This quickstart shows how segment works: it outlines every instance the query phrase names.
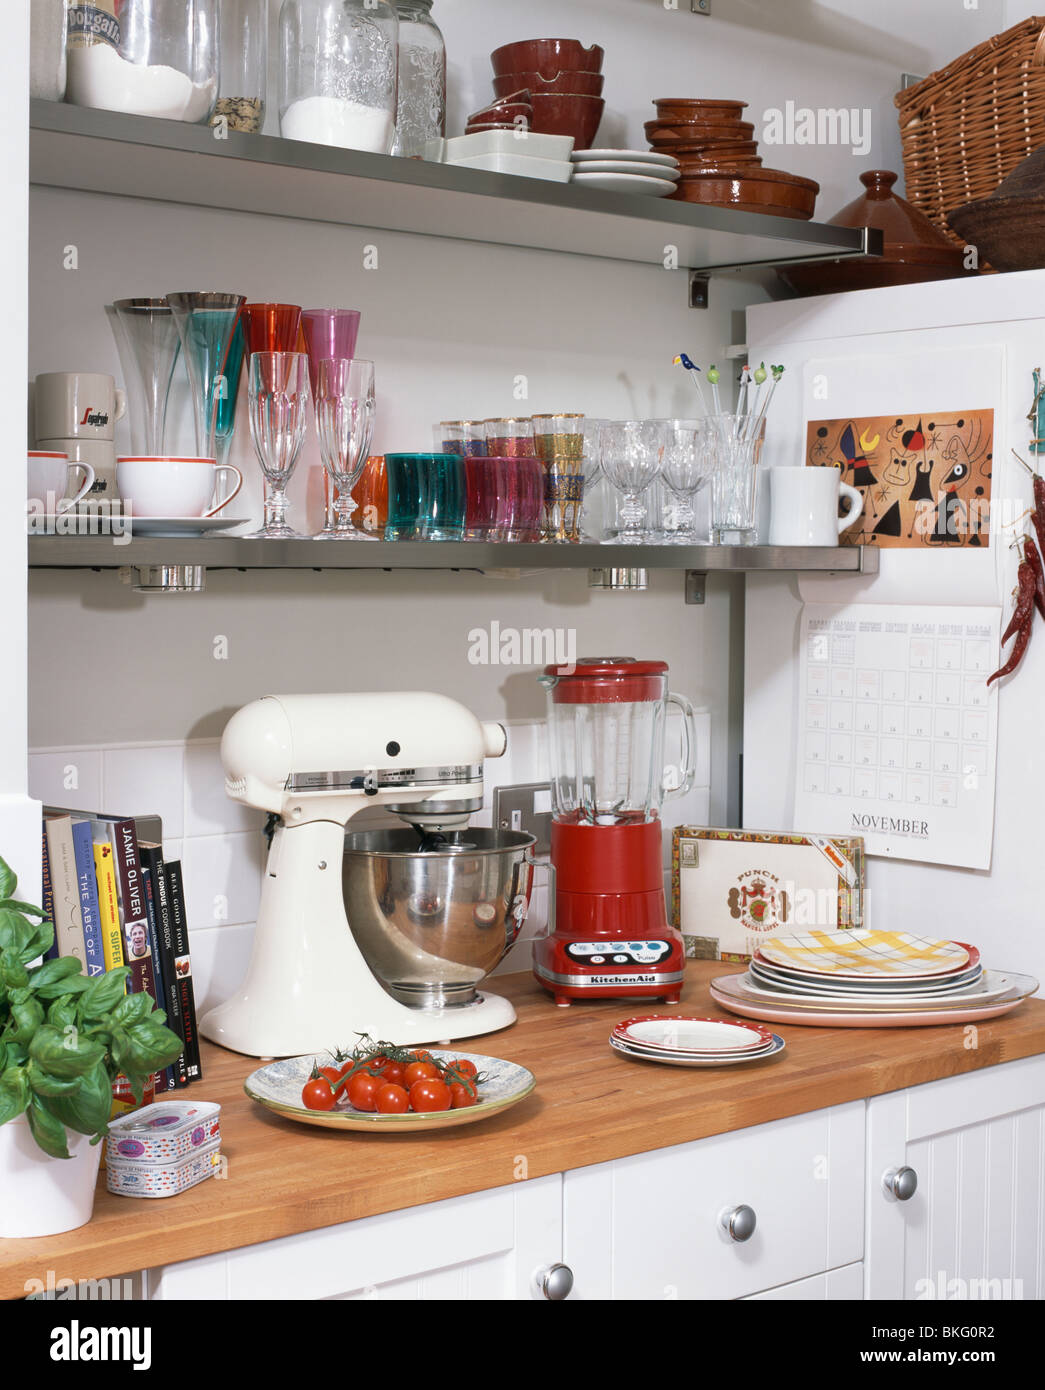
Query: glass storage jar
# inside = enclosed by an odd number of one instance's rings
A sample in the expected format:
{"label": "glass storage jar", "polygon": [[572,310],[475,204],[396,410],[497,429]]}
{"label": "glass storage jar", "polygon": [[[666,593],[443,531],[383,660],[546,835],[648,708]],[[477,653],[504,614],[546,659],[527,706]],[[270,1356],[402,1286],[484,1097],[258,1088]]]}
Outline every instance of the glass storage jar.
{"label": "glass storage jar", "polygon": [[426,141],[445,135],[446,85],[446,52],[443,37],[431,14],[433,0],[396,0],[399,23],[399,86],[395,141],[392,151],[395,155],[424,157]]}
{"label": "glass storage jar", "polygon": [[218,93],[218,0],[97,0],[70,6],[67,36],[67,101],[90,107],[196,123],[208,121]]}
{"label": "glass storage jar", "polygon": [[30,97],[56,101],[63,100],[66,83],[66,0],[32,0],[30,18]]}
{"label": "glass storage jar", "polygon": [[220,0],[220,79],[218,100],[210,123],[216,127],[224,118],[227,129],[249,133],[260,133],[264,120],[268,67],[268,37],[269,15],[268,0]]}
{"label": "glass storage jar", "polygon": [[280,15],[280,130],[286,138],[387,154],[391,149],[395,131],[398,58],[398,19],[394,6],[386,0],[284,0]]}

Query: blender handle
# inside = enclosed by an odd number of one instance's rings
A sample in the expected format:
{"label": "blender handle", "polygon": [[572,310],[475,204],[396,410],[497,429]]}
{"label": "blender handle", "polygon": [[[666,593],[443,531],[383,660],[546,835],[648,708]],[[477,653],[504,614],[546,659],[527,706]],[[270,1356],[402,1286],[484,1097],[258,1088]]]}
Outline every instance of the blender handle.
{"label": "blender handle", "polygon": [[685,795],[693,786],[696,768],[696,736],[693,707],[689,700],[684,697],[670,692],[667,696],[667,702],[679,708],[683,716],[683,740],[684,756],[681,768],[682,778],[681,784],[676,788],[664,788],[665,798]]}

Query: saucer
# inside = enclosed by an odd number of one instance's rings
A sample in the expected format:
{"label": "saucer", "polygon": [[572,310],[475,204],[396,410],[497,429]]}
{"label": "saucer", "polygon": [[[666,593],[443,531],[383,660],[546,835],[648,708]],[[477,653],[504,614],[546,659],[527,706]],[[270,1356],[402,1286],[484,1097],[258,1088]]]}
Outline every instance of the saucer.
{"label": "saucer", "polygon": [[215,531],[225,530],[248,523],[250,518],[202,517],[146,517],[134,515],[130,518],[129,527],[132,536],[161,538],[166,537],[180,538],[203,535]]}

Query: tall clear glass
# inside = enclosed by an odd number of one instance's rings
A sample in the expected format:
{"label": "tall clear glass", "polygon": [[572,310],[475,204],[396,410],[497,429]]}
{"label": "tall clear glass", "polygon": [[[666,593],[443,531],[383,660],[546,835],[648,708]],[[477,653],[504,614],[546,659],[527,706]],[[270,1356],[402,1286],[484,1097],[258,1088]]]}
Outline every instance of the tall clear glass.
{"label": "tall clear glass", "polygon": [[336,491],[336,517],[315,538],[321,540],[375,540],[376,536],[357,528],[351,519],[355,504],[350,493],[361,476],[369,455],[375,420],[374,364],[364,359],[326,359],[318,364],[315,408],[321,456]]}
{"label": "tall clear glass", "polygon": [[395,7],[387,0],[284,0],[280,14],[280,131],[285,138],[386,154],[391,151],[396,128],[399,25]]}
{"label": "tall clear glass", "polygon": [[756,544],[757,534],[756,503],[759,465],[765,437],[765,419],[756,425],[751,416],[720,415],[710,418],[714,436],[714,458],[711,482],[711,530],[713,543],[750,546]]}
{"label": "tall clear glass", "polygon": [[399,83],[395,139],[391,153],[407,157],[424,157],[427,140],[445,136],[446,88],[446,51],[442,34],[432,17],[432,0],[395,0],[399,23]]}
{"label": "tall clear glass", "polygon": [[261,530],[252,534],[251,539],[302,539],[286,522],[286,489],[297,463],[307,428],[307,410],[310,394],[307,356],[300,353],[256,353],[250,358],[248,395],[250,430],[255,449],[265,479],[264,524]]}
{"label": "tall clear glass", "polygon": [[669,435],[661,479],[665,489],[674,501],[674,527],[664,538],[669,543],[686,545],[707,544],[707,537],[699,537],[696,531],[693,499],[710,481],[714,458],[710,426],[706,420],[687,420],[675,419],[668,422]]}
{"label": "tall clear glass", "polygon": [[165,429],[168,400],[174,372],[181,346],[181,340],[171,307],[166,298],[133,298],[115,301],[106,311],[117,347],[128,397],[132,454],[147,457],[165,456]]}
{"label": "tall clear glass", "polygon": [[621,544],[639,544],[648,540],[648,533],[643,524],[647,514],[644,498],[651,485],[661,472],[668,441],[668,429],[663,421],[645,421],[610,422],[603,434],[603,469],[607,478],[623,495],[624,503],[620,511],[621,528],[614,542]]}
{"label": "tall clear glass", "polygon": [[219,95],[210,123],[216,127],[223,119],[228,130],[259,134],[263,127],[267,93],[269,12],[267,0],[220,0],[220,74]]}
{"label": "tall clear glass", "polygon": [[180,338],[192,390],[197,450],[200,457],[216,458],[220,416],[223,423],[227,418],[228,410],[235,411],[235,393],[232,389],[232,367],[237,373],[242,361],[242,350],[237,364],[234,343],[245,296],[215,292],[180,292],[167,295]]}

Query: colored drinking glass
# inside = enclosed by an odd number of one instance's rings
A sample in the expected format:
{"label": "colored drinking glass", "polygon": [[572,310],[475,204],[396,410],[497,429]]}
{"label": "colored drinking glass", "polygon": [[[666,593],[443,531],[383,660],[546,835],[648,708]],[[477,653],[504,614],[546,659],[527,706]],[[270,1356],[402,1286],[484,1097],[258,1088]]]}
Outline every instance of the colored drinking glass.
{"label": "colored drinking glass", "polygon": [[312,390],[315,395],[318,378],[318,365],[323,360],[354,359],[361,316],[360,311],[335,309],[314,309],[301,311],[301,325],[307,352]]}
{"label": "colored drinking glass", "polygon": [[519,542],[532,542],[539,539],[541,518],[544,504],[544,472],[540,459],[520,456],[509,461],[510,466],[506,468],[504,484],[506,501],[503,516],[503,540]]}
{"label": "colored drinking glass", "polygon": [[466,494],[464,460],[462,456],[449,454],[433,454],[425,456],[425,467],[428,477],[423,524],[423,539],[434,541],[460,541],[464,536]]}
{"label": "colored drinking glass", "polygon": [[416,454],[386,454],[385,461],[387,479],[388,507],[384,536],[386,540],[397,541],[421,539],[428,486],[428,474],[425,464],[432,455]]}
{"label": "colored drinking glass", "polygon": [[272,303],[249,303],[244,306],[242,314],[246,335],[247,352],[252,355],[257,352],[295,352],[299,350],[299,337],[302,313],[300,306]]}
{"label": "colored drinking glass", "polygon": [[465,520],[465,540],[500,540],[504,527],[505,466],[512,460],[503,458],[470,456],[464,459],[466,497]]}
{"label": "colored drinking glass", "polygon": [[244,300],[241,295],[207,292],[181,292],[166,295],[178,330],[193,396],[197,454],[201,457],[217,458],[217,433],[218,413],[223,401],[229,403],[234,414],[235,400],[227,374],[230,366],[230,355]]}

